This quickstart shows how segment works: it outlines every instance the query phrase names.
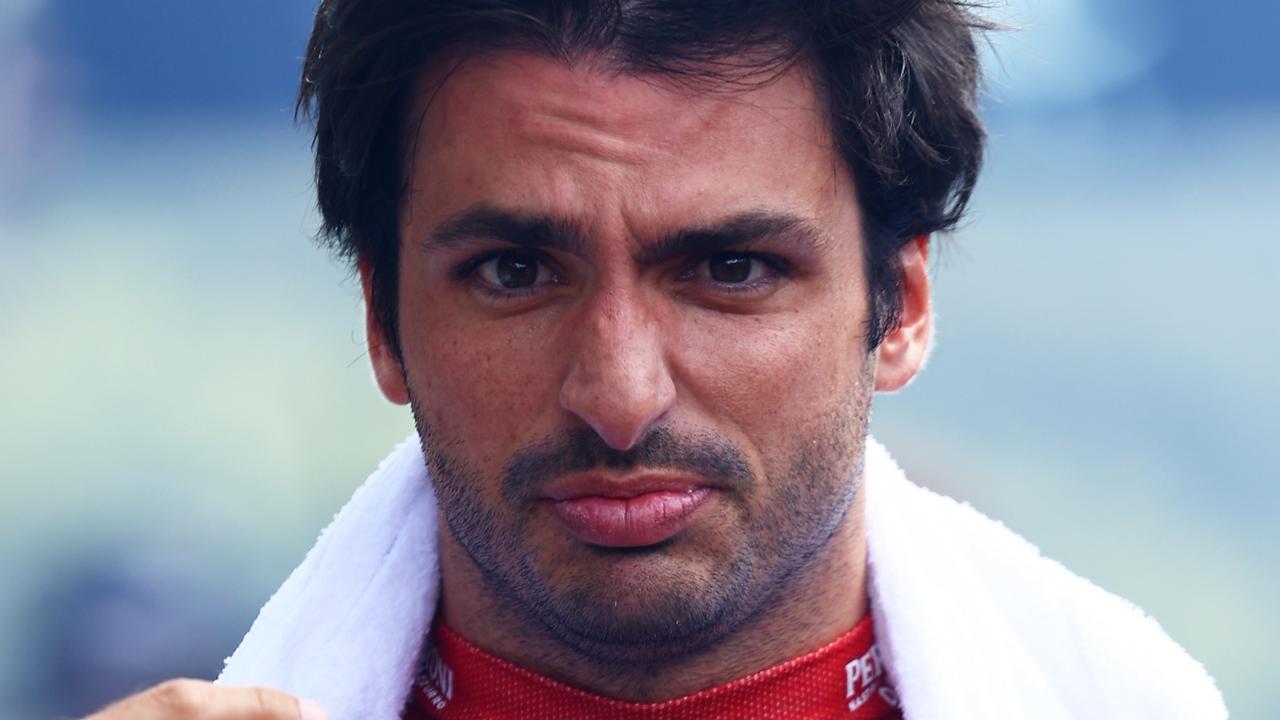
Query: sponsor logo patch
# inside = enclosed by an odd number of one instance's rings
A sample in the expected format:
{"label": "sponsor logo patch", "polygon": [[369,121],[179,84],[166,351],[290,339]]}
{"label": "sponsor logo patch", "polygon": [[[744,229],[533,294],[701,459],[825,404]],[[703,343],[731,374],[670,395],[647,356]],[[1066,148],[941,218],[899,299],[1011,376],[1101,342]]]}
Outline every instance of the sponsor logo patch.
{"label": "sponsor logo patch", "polygon": [[441,659],[433,645],[424,660],[421,686],[425,695],[437,711],[444,709],[453,697],[454,679],[454,670]]}
{"label": "sponsor logo patch", "polygon": [[883,666],[877,646],[873,645],[869,651],[845,665],[846,695],[849,710],[854,712],[879,692],[880,696],[892,706],[897,706],[897,697],[891,692],[882,692],[889,689],[880,687],[883,677]]}

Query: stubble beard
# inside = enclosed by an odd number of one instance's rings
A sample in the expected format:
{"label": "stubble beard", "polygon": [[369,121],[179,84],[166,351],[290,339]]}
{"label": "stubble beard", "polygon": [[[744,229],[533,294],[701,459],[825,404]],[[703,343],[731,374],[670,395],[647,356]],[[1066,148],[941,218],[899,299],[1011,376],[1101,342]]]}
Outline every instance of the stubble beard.
{"label": "stubble beard", "polygon": [[[461,459],[461,442],[440,437],[411,393],[411,406],[441,512],[449,529],[505,613],[597,667],[644,673],[643,668],[696,656],[738,632],[778,604],[795,583],[811,569],[843,525],[861,485],[862,461],[870,409],[869,377],[863,377],[851,399],[792,439],[789,459],[760,479],[750,474],[740,452],[726,441],[677,435],[659,428],[628,454],[609,450],[596,436],[576,433],[560,442],[539,442],[550,468],[601,465],[675,466],[697,473],[699,468],[683,466],[693,461],[747,472],[733,485],[750,495],[773,491],[765,503],[732,492],[730,500],[743,522],[743,530],[727,544],[737,551],[719,563],[711,578],[664,561],[657,577],[637,576],[629,586],[570,569],[567,580],[554,587],[545,569],[540,568],[522,529],[525,515],[514,509],[512,467],[536,448],[517,451],[502,484],[504,505],[496,510],[482,489],[499,485],[485,480]],[[663,546],[617,551],[618,556],[663,552]],[[548,456],[544,448],[557,446],[571,457]],[[627,613],[617,613],[619,600],[626,603]],[[611,552],[584,548],[583,552]]]}

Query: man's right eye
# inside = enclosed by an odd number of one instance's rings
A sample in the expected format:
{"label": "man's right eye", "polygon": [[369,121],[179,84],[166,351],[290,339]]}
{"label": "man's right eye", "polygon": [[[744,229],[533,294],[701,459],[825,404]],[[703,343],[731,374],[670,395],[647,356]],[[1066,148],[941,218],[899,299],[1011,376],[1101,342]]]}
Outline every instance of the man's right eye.
{"label": "man's right eye", "polygon": [[482,260],[475,266],[474,275],[491,290],[506,291],[529,291],[540,285],[561,282],[556,274],[534,253],[508,251],[494,254]]}

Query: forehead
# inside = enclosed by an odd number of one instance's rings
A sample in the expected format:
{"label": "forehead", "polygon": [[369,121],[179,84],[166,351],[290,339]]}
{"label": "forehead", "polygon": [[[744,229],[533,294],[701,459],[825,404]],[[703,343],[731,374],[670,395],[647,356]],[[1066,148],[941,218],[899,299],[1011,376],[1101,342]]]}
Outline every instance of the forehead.
{"label": "forehead", "polygon": [[832,147],[823,106],[802,66],[755,87],[716,85],[711,81],[681,84],[670,78],[620,73],[591,58],[571,63],[527,53],[505,52],[473,56],[429,71],[420,82],[416,127],[411,127],[410,210],[424,209],[414,224],[446,217],[481,202],[511,210],[552,214],[573,219],[588,226],[621,222],[632,227],[658,225],[676,218],[693,223],[736,211],[768,209],[813,216],[837,202],[852,205],[852,189]]}

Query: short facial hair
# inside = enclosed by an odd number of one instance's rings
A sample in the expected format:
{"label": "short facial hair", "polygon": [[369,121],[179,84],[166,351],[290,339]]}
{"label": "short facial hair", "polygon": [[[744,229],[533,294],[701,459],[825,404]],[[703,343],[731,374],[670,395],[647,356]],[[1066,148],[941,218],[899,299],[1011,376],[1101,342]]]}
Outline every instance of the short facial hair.
{"label": "short facial hair", "polygon": [[[463,460],[461,442],[442,438],[426,421],[426,415],[410,391],[411,406],[441,512],[452,533],[484,579],[488,589],[521,619],[541,627],[561,644],[598,663],[659,662],[698,653],[726,637],[776,603],[796,573],[805,568],[839,529],[859,489],[870,397],[869,391],[819,421],[815,432],[792,443],[792,454],[775,477],[757,477],[735,444],[715,434],[683,432],[663,425],[650,431],[637,446],[623,452],[610,447],[588,427],[572,428],[514,451],[497,485],[505,508],[489,507],[482,489],[493,486]],[[744,521],[746,531],[731,544],[739,550],[723,561],[710,585],[692,573],[671,572],[662,578],[668,593],[648,598],[632,617],[618,617],[601,597],[601,585],[595,578],[571,575],[566,587],[552,587],[522,532],[520,508],[530,505],[538,490],[564,474],[597,468],[675,470],[718,481]],[[770,501],[753,509],[748,501],[765,487],[772,488]],[[661,548],[644,548],[633,552],[661,552]]]}

